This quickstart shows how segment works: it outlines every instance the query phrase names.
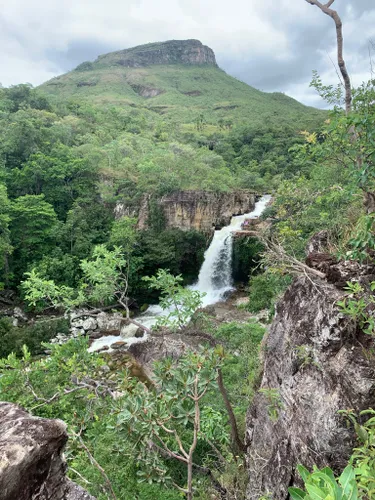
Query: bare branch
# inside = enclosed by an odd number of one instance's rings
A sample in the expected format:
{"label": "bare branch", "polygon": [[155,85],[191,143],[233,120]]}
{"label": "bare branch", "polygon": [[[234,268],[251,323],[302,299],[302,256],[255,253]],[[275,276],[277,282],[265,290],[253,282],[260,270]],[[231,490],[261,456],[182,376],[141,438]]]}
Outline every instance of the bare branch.
{"label": "bare branch", "polygon": [[92,465],[94,465],[103,477],[106,484],[106,488],[110,494],[113,500],[117,500],[117,498],[113,489],[111,482],[103,468],[100,465],[93,456],[88,448],[84,442],[81,436],[73,432],[72,435],[76,438],[77,438],[79,442],[81,447],[83,448],[87,455]]}
{"label": "bare branch", "polygon": [[330,0],[325,4],[323,4],[317,0],[305,0],[308,4],[317,6],[322,12],[332,18],[335,23],[336,29],[337,51],[337,59],[339,68],[344,81],[345,89],[345,101],[346,113],[349,113],[351,110],[352,98],[350,77],[349,76],[343,56],[343,39],[342,22],[340,17],[336,11],[330,8],[334,1],[335,0]]}

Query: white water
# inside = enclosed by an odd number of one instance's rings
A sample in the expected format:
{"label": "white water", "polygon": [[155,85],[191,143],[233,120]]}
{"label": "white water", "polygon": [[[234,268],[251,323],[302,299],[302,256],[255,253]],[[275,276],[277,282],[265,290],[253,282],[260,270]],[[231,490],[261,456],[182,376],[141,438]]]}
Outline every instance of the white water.
{"label": "white water", "polygon": [[257,218],[262,213],[271,197],[267,195],[261,198],[255,205],[254,210],[250,213],[232,217],[230,224],[224,227],[220,230],[216,230],[213,238],[209,247],[205,253],[203,263],[198,278],[198,282],[192,288],[206,294],[203,300],[203,306],[214,304],[224,299],[226,294],[233,289],[232,270],[233,232],[240,230],[241,226],[245,219]]}
{"label": "white water", "polygon": [[[203,307],[214,304],[223,300],[229,291],[233,290],[232,271],[232,262],[233,232],[240,230],[242,222],[246,219],[257,218],[264,210],[271,197],[269,195],[265,195],[256,203],[253,211],[243,215],[232,217],[230,224],[215,232],[211,243],[204,256],[204,261],[200,270],[197,283],[189,288],[205,293],[202,302]],[[145,341],[148,337],[137,338],[131,337],[127,339],[125,330],[122,336],[117,336],[103,337],[94,341],[89,350],[91,352],[101,349],[104,346],[108,346],[117,341],[124,341],[128,344]],[[147,311],[136,319],[143,325],[150,328],[155,324],[160,316],[166,315],[171,311],[163,310],[159,305],[149,306]]]}

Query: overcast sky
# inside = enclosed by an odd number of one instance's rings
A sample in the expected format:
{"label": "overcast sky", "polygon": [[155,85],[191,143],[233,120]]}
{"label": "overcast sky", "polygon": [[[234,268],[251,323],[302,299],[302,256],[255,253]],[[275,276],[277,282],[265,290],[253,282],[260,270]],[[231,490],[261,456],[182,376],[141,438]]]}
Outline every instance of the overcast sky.
{"label": "overcast sky", "polygon": [[[307,104],[318,106],[323,105],[309,86],[312,70],[317,69],[327,84],[338,80],[331,59],[335,60],[335,31],[333,21],[316,7],[310,5],[304,0],[70,0],[0,0],[0,81],[4,86],[27,82],[37,85],[57,75],[71,70],[82,61],[93,60],[100,54],[154,41],[192,38],[199,39],[214,50],[220,66],[230,74],[263,91],[281,91]],[[341,15],[344,26],[345,54],[354,85],[370,77],[369,40],[375,41],[375,0],[336,0],[334,6]]]}

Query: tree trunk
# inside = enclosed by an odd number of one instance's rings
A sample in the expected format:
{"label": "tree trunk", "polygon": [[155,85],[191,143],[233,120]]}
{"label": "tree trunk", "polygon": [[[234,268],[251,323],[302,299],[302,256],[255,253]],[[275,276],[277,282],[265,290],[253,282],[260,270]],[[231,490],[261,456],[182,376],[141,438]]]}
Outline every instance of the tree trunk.
{"label": "tree trunk", "polygon": [[349,76],[343,56],[343,41],[342,22],[340,17],[336,11],[330,8],[335,0],[329,0],[326,4],[322,4],[319,0],[304,0],[309,4],[317,6],[324,13],[333,19],[335,23],[336,28],[337,50],[337,62],[342,76],[344,81],[345,93],[345,107],[347,115],[351,110],[352,98],[350,77]]}
{"label": "tree trunk", "polygon": [[193,498],[192,481],[193,467],[192,456],[189,456],[189,458],[187,468],[188,475],[187,482],[187,500],[192,500]]}
{"label": "tree trunk", "polygon": [[237,422],[234,414],[233,409],[229,400],[228,394],[224,385],[221,368],[218,371],[217,383],[223,399],[229,418],[231,431],[231,435],[232,443],[235,449],[234,452],[242,454],[247,450],[242,440],[240,439],[238,429]]}

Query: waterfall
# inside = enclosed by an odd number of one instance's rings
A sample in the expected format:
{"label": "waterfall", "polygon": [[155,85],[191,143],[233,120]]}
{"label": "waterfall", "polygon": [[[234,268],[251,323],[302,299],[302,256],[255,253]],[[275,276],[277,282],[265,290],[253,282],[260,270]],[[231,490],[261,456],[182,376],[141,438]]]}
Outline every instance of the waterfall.
{"label": "waterfall", "polygon": [[203,307],[212,304],[224,299],[227,292],[233,290],[232,271],[233,232],[241,229],[241,225],[245,219],[256,218],[262,213],[270,199],[270,196],[266,195],[257,202],[253,211],[243,215],[232,217],[230,224],[215,232],[211,243],[204,256],[204,261],[200,270],[197,283],[192,288],[206,294],[203,300]]}
{"label": "waterfall", "polygon": [[[243,215],[232,217],[230,224],[215,232],[209,248],[206,250],[203,263],[200,270],[197,283],[189,288],[205,293],[202,302],[203,307],[213,304],[225,299],[226,294],[233,289],[232,270],[233,232],[241,229],[241,225],[244,220],[258,217],[264,210],[271,197],[269,195],[265,195],[256,203],[253,211]],[[137,318],[140,323],[150,328],[156,323],[159,317],[168,314],[169,311],[165,311],[158,305],[153,305],[148,308],[148,310]],[[99,349],[105,345],[109,345],[118,340],[125,340],[128,344],[145,340],[145,336],[141,339],[135,338],[126,338],[123,331],[123,336],[113,337],[103,337],[94,341],[89,350],[94,351]]]}

